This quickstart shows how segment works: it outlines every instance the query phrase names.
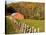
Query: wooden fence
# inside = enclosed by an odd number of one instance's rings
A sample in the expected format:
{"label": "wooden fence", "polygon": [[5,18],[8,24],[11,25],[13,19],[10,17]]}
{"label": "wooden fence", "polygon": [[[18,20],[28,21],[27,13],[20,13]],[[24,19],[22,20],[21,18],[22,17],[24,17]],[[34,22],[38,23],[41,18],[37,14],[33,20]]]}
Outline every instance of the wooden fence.
{"label": "wooden fence", "polygon": [[15,23],[15,25],[16,23],[18,27],[21,32],[19,33],[34,33],[39,32],[39,28],[35,28],[34,26],[30,27],[24,23],[19,23],[21,22],[17,23],[19,22]]}
{"label": "wooden fence", "polygon": [[[19,33],[34,33],[39,32],[39,28],[35,28],[34,26],[30,26],[26,24],[23,22],[22,23],[18,22],[14,19],[11,18],[13,17],[10,17],[10,20],[13,20],[15,22],[13,24],[12,21],[11,21],[12,27],[13,25],[15,32],[17,28],[18,29],[20,30],[18,31],[22,31],[20,32],[16,32]],[[8,16],[7,15],[7,17],[8,17]]]}

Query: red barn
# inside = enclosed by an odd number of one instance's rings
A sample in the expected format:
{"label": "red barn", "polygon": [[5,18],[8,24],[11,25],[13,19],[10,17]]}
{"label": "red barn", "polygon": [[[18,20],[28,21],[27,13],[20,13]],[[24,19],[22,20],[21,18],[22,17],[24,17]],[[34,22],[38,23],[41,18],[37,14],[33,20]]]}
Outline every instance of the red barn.
{"label": "red barn", "polygon": [[15,17],[13,18],[20,20],[24,19],[24,15],[21,14],[21,13],[15,12],[17,13],[14,13],[11,15]]}

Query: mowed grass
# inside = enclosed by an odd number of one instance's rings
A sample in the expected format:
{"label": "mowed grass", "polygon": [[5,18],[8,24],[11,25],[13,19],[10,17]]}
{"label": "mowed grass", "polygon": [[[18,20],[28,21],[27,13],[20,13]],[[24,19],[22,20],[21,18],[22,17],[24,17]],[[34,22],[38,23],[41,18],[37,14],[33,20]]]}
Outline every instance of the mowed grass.
{"label": "mowed grass", "polygon": [[38,31],[43,32],[44,32],[44,28],[45,30],[44,26],[45,26],[44,20],[37,20],[29,19],[26,19],[22,20],[19,22],[27,24],[29,27],[33,27],[33,25],[36,29],[39,28],[40,30]]}

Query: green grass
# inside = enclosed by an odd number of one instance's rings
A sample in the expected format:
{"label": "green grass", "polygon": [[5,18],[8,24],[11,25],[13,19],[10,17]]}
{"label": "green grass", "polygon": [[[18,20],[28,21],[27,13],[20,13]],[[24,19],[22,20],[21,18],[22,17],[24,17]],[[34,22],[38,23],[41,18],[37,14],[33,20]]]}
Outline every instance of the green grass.
{"label": "green grass", "polygon": [[45,23],[44,25],[44,20],[35,20],[31,19],[33,20],[29,19],[25,19],[20,21],[21,22],[23,23],[23,22],[29,26],[31,27],[34,26],[35,28],[39,28],[40,30],[40,32],[44,32],[45,27],[44,29]]}
{"label": "green grass", "polygon": [[14,27],[12,26],[13,22],[13,21],[8,18],[6,18],[6,33],[8,34],[14,32]]}
{"label": "green grass", "polygon": [[[24,20],[19,20],[19,22],[24,23],[28,25],[30,27],[34,26],[35,28],[39,28],[40,30],[40,32],[44,32],[45,30],[44,31],[45,27],[44,29],[45,23],[44,25],[44,20],[39,20],[27,19],[22,19]],[[8,18],[6,18],[6,23],[7,33],[15,33],[15,28],[14,30],[15,24],[12,22],[14,21]],[[19,30],[16,31],[19,32]]]}
{"label": "green grass", "polygon": [[13,33],[14,34],[20,32],[18,29],[16,30],[15,24],[12,19],[13,18],[9,18],[12,16],[8,16],[7,18],[6,16],[6,34],[12,34]]}

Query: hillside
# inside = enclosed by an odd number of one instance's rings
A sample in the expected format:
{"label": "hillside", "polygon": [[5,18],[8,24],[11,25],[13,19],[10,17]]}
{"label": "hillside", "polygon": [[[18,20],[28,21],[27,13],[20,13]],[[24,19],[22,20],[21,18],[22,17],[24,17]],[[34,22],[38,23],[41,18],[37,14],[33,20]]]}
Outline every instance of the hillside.
{"label": "hillside", "polygon": [[25,17],[26,18],[32,18],[36,17],[37,19],[37,17],[41,19],[44,19],[44,11],[45,7],[44,3],[38,3],[26,2],[20,2],[16,3],[12,3],[7,5],[8,7],[11,6],[19,12],[23,14]]}

